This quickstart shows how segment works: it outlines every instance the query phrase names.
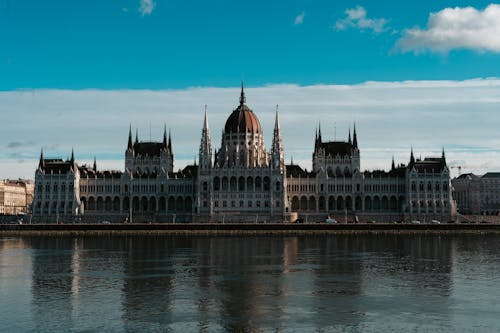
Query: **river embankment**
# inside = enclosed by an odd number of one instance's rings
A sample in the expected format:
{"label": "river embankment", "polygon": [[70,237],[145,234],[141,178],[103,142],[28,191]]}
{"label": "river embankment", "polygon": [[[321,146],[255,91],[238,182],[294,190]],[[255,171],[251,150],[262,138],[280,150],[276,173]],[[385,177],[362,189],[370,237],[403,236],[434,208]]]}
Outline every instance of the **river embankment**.
{"label": "river embankment", "polygon": [[341,224],[307,223],[302,224],[288,223],[240,223],[236,224],[204,223],[181,223],[177,224],[170,223],[166,224],[30,224],[0,225],[0,236],[135,236],[148,236],[174,235],[185,236],[287,236],[310,235],[345,234],[482,234],[500,233],[500,224],[481,223],[477,224],[472,223],[468,224],[457,223],[449,224],[401,224],[397,223],[391,224],[380,223],[370,224]]}

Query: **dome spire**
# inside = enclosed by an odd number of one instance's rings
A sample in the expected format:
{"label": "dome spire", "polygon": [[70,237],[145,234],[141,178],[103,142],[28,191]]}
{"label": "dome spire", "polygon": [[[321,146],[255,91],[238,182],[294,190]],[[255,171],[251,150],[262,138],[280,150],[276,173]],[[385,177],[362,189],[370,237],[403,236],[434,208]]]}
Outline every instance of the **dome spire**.
{"label": "dome spire", "polygon": [[242,80],[241,87],[240,101],[240,105],[242,105],[246,103],[246,99],[244,91],[244,80]]}

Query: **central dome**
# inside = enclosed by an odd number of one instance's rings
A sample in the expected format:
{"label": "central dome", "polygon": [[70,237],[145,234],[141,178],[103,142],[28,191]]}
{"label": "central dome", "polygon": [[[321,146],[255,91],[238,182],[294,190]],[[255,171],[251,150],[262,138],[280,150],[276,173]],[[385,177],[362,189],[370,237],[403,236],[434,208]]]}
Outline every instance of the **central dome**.
{"label": "central dome", "polygon": [[234,132],[232,133],[241,132],[246,132],[261,133],[261,126],[259,121],[257,117],[254,113],[245,103],[246,99],[245,98],[244,89],[242,83],[242,87],[240,99],[240,104],[231,114],[228,118],[225,125],[225,133]]}

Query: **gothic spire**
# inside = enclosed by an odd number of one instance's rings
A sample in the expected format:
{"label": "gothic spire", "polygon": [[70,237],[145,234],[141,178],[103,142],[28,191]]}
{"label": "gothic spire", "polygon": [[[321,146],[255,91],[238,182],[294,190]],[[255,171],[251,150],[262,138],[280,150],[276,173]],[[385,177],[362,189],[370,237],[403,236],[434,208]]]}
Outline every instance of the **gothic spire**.
{"label": "gothic spire", "polygon": [[348,143],[351,144],[352,144],[351,135],[351,131],[349,127],[348,136]]}
{"label": "gothic spire", "polygon": [[95,171],[97,171],[96,157],[94,155],[93,169]]}
{"label": "gothic spire", "polygon": [[411,151],[410,162],[410,166],[412,166],[415,162],[414,154],[413,151],[413,147],[411,147]]}
{"label": "gothic spire", "polygon": [[135,143],[138,143],[139,142],[138,135],[138,128],[136,128],[136,132]]}
{"label": "gothic spire", "polygon": [[353,140],[353,144],[354,148],[358,148],[357,135],[356,130],[356,126],[354,122],[354,127]]}
{"label": "gothic spire", "polygon": [[244,91],[244,81],[242,80],[241,88],[240,101],[240,105],[242,105],[246,103],[246,99]]}
{"label": "gothic spire", "polygon": [[166,124],[164,124],[163,142],[163,148],[166,149],[167,149],[168,145],[167,136],[166,128]]}
{"label": "gothic spire", "polygon": [[442,162],[445,166],[446,164],[446,159],[445,155],[444,146],[442,148],[442,154],[441,159],[442,157]]}
{"label": "gothic spire", "polygon": [[74,163],[75,162],[74,155],[74,149],[72,148],[70,161],[72,162],[70,163]]}
{"label": "gothic spire", "polygon": [[205,109],[204,120],[202,131],[199,154],[199,164],[200,168],[209,169],[212,165],[212,150],[211,143],[209,126],[208,124],[207,105],[205,105]]}
{"label": "gothic spire", "polygon": [[320,144],[322,141],[321,129],[321,125],[319,121],[318,126],[318,138]]}
{"label": "gothic spire", "polygon": [[279,130],[281,129],[280,127],[279,118],[278,109],[278,105],[276,105],[275,122],[275,126],[274,130],[277,131],[275,130]]}
{"label": "gothic spire", "polygon": [[392,161],[391,170],[395,170],[395,166],[394,155],[392,157]]}
{"label": "gothic spire", "polygon": [[172,142],[171,135],[171,131],[169,128],[168,144],[168,150],[171,155],[173,155]]}
{"label": "gothic spire", "polygon": [[39,164],[39,168],[43,168],[44,164],[43,148],[42,146],[41,150]]}
{"label": "gothic spire", "polygon": [[272,167],[283,171],[285,163],[284,160],[284,150],[282,140],[280,125],[279,120],[278,105],[276,105],[276,111],[274,131],[273,136],[273,140],[271,152],[272,163]]}

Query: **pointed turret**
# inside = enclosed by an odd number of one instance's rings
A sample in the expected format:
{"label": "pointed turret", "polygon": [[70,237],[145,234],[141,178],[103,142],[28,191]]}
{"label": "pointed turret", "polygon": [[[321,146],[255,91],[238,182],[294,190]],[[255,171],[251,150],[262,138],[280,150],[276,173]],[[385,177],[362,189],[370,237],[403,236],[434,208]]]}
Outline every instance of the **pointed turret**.
{"label": "pointed turret", "polygon": [[138,143],[139,142],[138,135],[138,130],[136,127],[136,132],[135,143]]}
{"label": "pointed turret", "polygon": [[42,169],[43,169],[44,165],[43,146],[41,149],[39,164],[39,168]]}
{"label": "pointed turret", "polygon": [[168,147],[167,135],[166,128],[166,124],[164,124],[163,142],[163,148],[166,150]]}
{"label": "pointed turret", "polygon": [[279,170],[284,171],[285,164],[284,159],[284,149],[282,141],[281,130],[280,126],[278,109],[278,105],[276,105],[276,110],[275,123],[273,137],[272,147],[271,151],[272,167],[276,169],[281,169]]}
{"label": "pointed turret", "polygon": [[96,157],[94,155],[93,169],[96,173],[97,170]]}
{"label": "pointed turret", "polygon": [[354,127],[353,140],[353,144],[354,148],[358,148],[357,135],[356,130],[356,126],[354,122]]}
{"label": "pointed turret", "polygon": [[129,131],[128,142],[127,149],[131,150],[133,149],[132,132],[131,128],[131,124],[130,123]]}
{"label": "pointed turret", "polygon": [[74,149],[72,148],[70,161],[72,162],[70,163],[74,163],[75,162],[74,155]]}
{"label": "pointed turret", "polygon": [[442,155],[441,157],[443,165],[446,166],[446,160],[444,146],[442,148]]}
{"label": "pointed turret", "polygon": [[173,155],[172,142],[171,135],[171,131],[169,128],[168,143],[168,150],[171,155]]}
{"label": "pointed turret", "polygon": [[395,165],[394,156],[392,156],[392,159],[391,170],[395,170]]}
{"label": "pointed turret", "polygon": [[205,105],[205,111],[204,120],[200,145],[199,156],[199,164],[200,168],[209,169],[212,165],[212,153],[210,133],[209,125],[208,124],[207,105]]}
{"label": "pointed turret", "polygon": [[322,141],[321,126],[320,122],[319,124],[318,122],[318,141],[321,145]]}
{"label": "pointed turret", "polygon": [[414,166],[412,165],[416,162],[415,161],[413,150],[413,147],[411,147],[411,151],[410,162],[410,166]]}

